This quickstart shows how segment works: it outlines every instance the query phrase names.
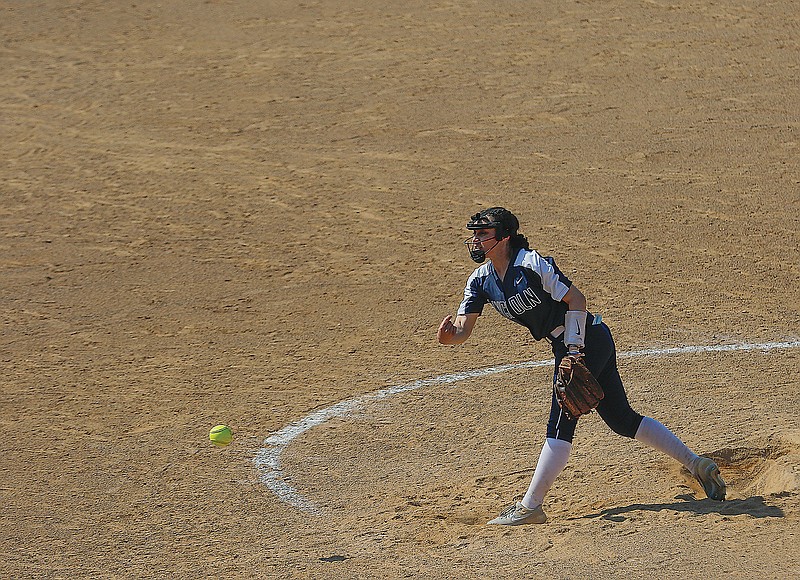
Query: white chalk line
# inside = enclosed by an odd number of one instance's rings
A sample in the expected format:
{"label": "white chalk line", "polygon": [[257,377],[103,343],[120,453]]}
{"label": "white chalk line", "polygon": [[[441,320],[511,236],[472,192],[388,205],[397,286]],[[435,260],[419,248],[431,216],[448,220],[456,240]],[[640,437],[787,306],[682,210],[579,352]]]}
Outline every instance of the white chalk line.
{"label": "white chalk line", "polygon": [[[495,366],[419,380],[405,384],[393,386],[344,401],[314,412],[301,419],[282,428],[265,439],[261,448],[257,451],[253,461],[259,473],[258,479],[279,497],[281,501],[310,513],[319,514],[319,509],[287,482],[287,478],[280,465],[281,454],[292,441],[307,431],[332,419],[346,416],[371,402],[387,398],[391,396],[429,386],[453,383],[468,379],[482,377],[513,370],[550,366],[553,365],[553,359],[548,359]],[[723,345],[695,346],[639,350],[618,353],[618,358],[628,358],[716,352],[747,351],[764,351],[796,348],[800,347],[800,340],[794,341],[748,344],[750,343]]]}

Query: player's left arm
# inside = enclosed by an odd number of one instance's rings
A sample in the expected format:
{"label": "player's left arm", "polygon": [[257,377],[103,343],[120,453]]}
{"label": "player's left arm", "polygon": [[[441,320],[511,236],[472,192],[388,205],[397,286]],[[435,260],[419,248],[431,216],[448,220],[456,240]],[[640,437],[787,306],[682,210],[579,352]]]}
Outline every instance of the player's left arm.
{"label": "player's left arm", "polygon": [[562,301],[566,303],[571,311],[587,311],[587,302],[585,297],[581,291],[573,284],[562,299]]}
{"label": "player's left arm", "polygon": [[585,296],[575,285],[571,285],[568,291],[562,299],[568,306],[568,310],[565,314],[565,322],[564,343],[568,348],[571,353],[579,352],[585,347],[585,335],[587,312],[587,304]]}

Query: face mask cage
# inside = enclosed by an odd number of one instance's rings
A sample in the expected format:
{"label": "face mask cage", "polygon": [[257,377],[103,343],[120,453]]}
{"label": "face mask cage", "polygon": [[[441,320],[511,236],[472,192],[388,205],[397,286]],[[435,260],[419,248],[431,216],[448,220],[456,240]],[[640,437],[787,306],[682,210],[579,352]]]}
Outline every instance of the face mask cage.
{"label": "face mask cage", "polygon": [[[498,236],[496,232],[496,235],[483,238],[476,238],[474,235],[467,239],[462,243],[467,247],[471,259],[477,263],[483,263],[486,258],[486,251],[482,248],[480,244],[487,241],[495,240],[495,244],[489,250],[499,243],[497,239]],[[485,223],[482,227],[473,229],[497,229],[495,228],[487,228]]]}
{"label": "face mask cage", "polygon": [[[472,216],[466,226],[467,229],[476,232],[479,230],[494,230],[495,234],[491,237],[476,240],[474,235],[463,242],[468,248],[471,259],[477,263],[483,263],[486,258],[486,252],[489,251],[503,239],[509,235],[505,227],[501,222],[493,221],[486,215],[480,212]],[[487,250],[482,249],[478,243],[495,239],[495,244]]]}

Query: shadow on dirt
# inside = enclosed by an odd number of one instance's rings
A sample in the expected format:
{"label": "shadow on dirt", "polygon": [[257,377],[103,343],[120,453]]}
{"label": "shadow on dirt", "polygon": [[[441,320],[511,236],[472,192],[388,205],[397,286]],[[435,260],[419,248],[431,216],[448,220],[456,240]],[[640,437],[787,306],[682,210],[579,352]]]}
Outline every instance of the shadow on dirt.
{"label": "shadow on dirt", "polygon": [[618,522],[627,520],[624,514],[642,511],[658,512],[664,510],[693,513],[698,515],[715,513],[727,516],[746,515],[757,518],[779,517],[786,517],[784,512],[780,507],[767,505],[764,496],[755,496],[745,499],[737,499],[718,502],[709,499],[697,500],[689,494],[675,496],[677,500],[683,500],[670,503],[646,504],[636,504],[606,509],[599,512],[585,515],[575,519],[600,518]]}

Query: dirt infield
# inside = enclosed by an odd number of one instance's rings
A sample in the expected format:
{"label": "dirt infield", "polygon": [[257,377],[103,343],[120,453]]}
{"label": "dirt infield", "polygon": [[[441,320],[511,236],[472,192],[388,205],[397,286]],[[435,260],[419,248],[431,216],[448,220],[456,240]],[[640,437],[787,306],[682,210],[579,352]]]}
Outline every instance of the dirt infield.
{"label": "dirt infield", "polygon": [[[619,362],[633,407],[666,423],[697,451],[716,457],[730,486],[729,502],[710,503],[678,465],[640,445],[613,435],[595,415],[581,421],[571,461],[547,498],[548,525],[507,529],[483,525],[527,486],[542,441],[549,401],[548,367],[523,368],[397,393],[326,421],[292,440],[280,457],[285,481],[320,509],[311,514],[282,500],[261,481],[254,460],[267,437],[319,410],[395,385],[502,364],[548,359],[549,349],[487,309],[468,345],[438,346],[434,333],[442,317],[455,311],[472,266],[462,242],[467,216],[488,205],[504,205],[516,212],[533,247],[557,261],[614,331],[618,351],[799,340],[800,336],[800,162],[800,18],[794,3],[645,2],[333,2],[12,0],[0,6],[0,131],[2,314],[0,416],[4,540],[0,576],[12,578],[204,578],[349,578],[694,577],[800,577],[800,433],[797,347],[625,358]],[[236,439],[225,449],[209,445],[208,429],[229,423]]]}

